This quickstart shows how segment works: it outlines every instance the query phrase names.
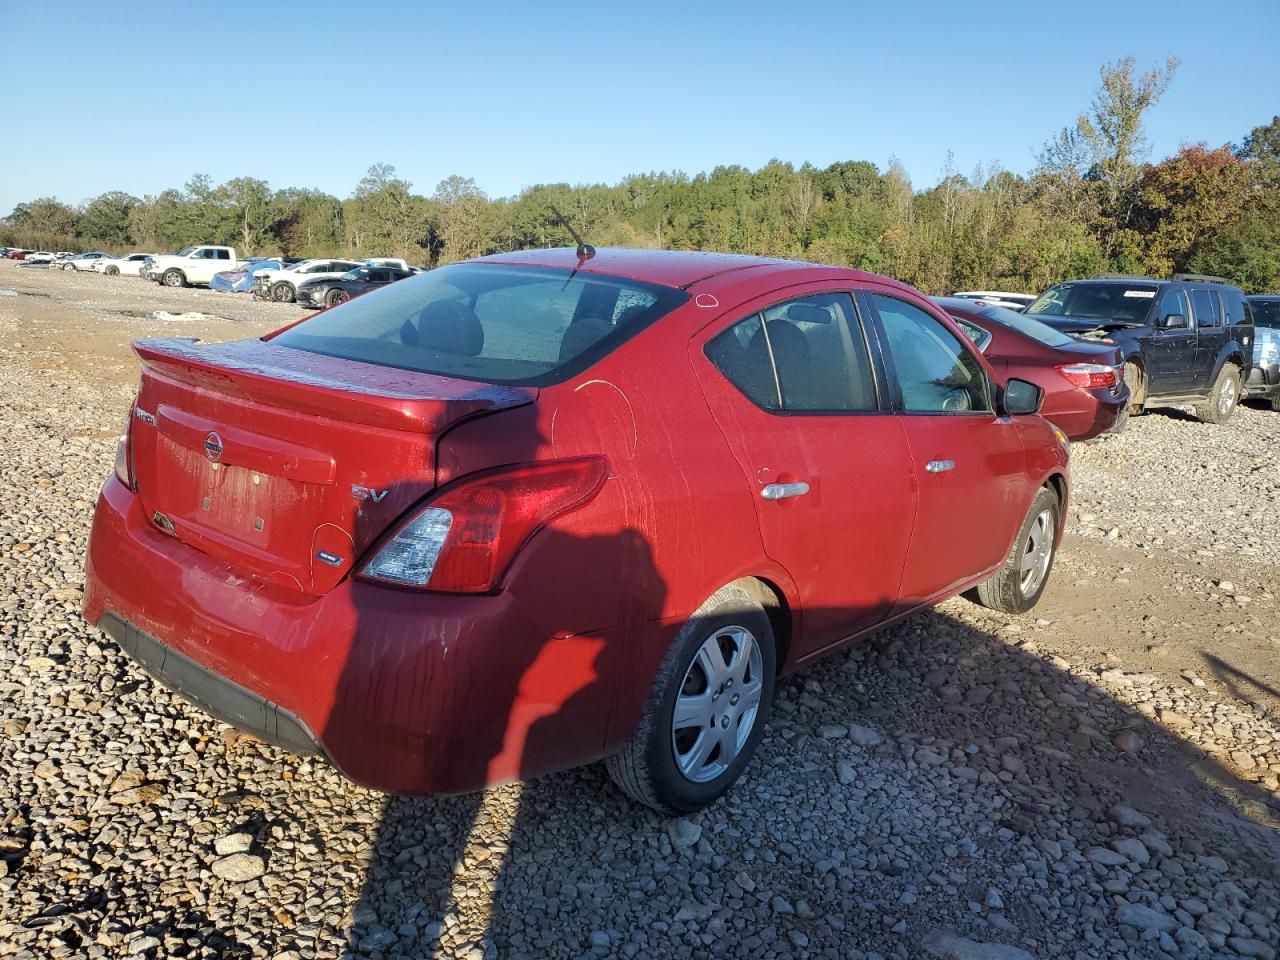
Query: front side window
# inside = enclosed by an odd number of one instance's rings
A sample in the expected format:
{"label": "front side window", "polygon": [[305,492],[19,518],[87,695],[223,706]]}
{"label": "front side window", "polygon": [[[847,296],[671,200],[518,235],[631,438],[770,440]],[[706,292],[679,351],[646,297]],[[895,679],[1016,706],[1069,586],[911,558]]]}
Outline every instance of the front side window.
{"label": "front side window", "polygon": [[864,412],[879,409],[868,349],[849,293],[819,294],[773,306],[733,326],[708,343],[706,353],[729,380],[758,405],[766,409],[793,412]]}
{"label": "front side window", "polygon": [[[682,290],[616,277],[562,269],[473,263],[452,265],[403,279],[309,319],[273,337],[272,343],[317,353],[381,365],[493,383],[540,386],[555,383],[588,366],[635,333],[689,300]],[[631,291],[630,304],[645,309],[619,312],[616,304],[624,291]],[[361,279],[367,267],[348,272],[347,279]]]}
{"label": "front side window", "polygon": [[1166,290],[1159,303],[1157,312],[1158,322],[1158,328],[1165,328],[1167,324],[1167,317],[1179,315],[1185,318],[1185,326],[1189,327],[1191,323],[1191,317],[1186,295],[1181,289],[1172,287]]}
{"label": "front side window", "polygon": [[989,384],[984,368],[962,342],[936,318],[912,304],[885,295],[873,294],[872,298],[879,314],[902,395],[903,410],[913,413],[991,413]]}

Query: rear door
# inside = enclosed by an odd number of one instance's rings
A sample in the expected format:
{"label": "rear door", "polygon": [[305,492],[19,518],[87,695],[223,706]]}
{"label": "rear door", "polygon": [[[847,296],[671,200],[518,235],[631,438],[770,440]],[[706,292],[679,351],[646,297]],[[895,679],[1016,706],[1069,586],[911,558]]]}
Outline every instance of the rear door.
{"label": "rear door", "polygon": [[1211,390],[1218,356],[1227,340],[1227,333],[1219,290],[1208,288],[1193,288],[1191,296],[1197,334],[1194,365],[1190,373],[1188,389],[1198,393],[1207,393]]}
{"label": "rear door", "polygon": [[916,489],[902,423],[889,411],[853,296],[848,291],[810,290],[782,302],[758,302],[707,329],[691,344],[692,360],[708,403],[752,493],[766,553],[789,572],[799,591],[801,626],[795,652],[800,657],[884,619],[895,606],[915,509]]}
{"label": "rear door", "polygon": [[912,456],[912,471],[919,484],[918,508],[902,579],[900,609],[907,609],[947,593],[1002,561],[1023,518],[1027,502],[1024,452],[1015,421],[995,414],[990,379],[969,345],[924,308],[888,293],[868,292],[864,301],[877,317],[888,370],[896,388],[894,401]]}
{"label": "rear door", "polygon": [[[1154,333],[1151,340],[1151,359],[1148,392],[1151,396],[1179,396],[1193,391],[1192,384],[1196,361],[1196,337],[1195,322],[1186,293],[1182,288],[1170,286],[1166,289],[1159,300]],[[1170,328],[1166,327],[1167,318],[1180,315],[1185,318],[1185,326]]]}

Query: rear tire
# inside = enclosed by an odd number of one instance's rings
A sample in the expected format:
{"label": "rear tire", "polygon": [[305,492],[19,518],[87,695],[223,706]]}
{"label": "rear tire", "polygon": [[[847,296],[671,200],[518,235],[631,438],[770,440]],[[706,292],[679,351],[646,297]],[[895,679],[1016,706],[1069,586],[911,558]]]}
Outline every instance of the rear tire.
{"label": "rear tire", "polygon": [[1123,377],[1130,390],[1129,415],[1134,416],[1142,414],[1145,401],[1146,387],[1141,366],[1131,361],[1126,361],[1123,367]]}
{"label": "rear tire", "polygon": [[1235,364],[1227,363],[1220,370],[1208,399],[1202,403],[1196,404],[1195,415],[1203,422],[1220,425],[1226,423],[1230,418],[1239,402],[1241,390],[1241,376],[1239,368]]}
{"label": "rear tire", "polygon": [[113,276],[119,275],[120,271],[119,268],[113,265],[114,266],[109,266],[104,269],[104,272],[106,275]]}
{"label": "rear tire", "polygon": [[1056,495],[1048,488],[1040,488],[1002,567],[996,574],[976,588],[976,601],[991,609],[1010,614],[1025,613],[1036,605],[1047,584],[1056,554],[1061,505]]}
{"label": "rear tire", "polygon": [[294,287],[286,281],[280,281],[271,286],[271,299],[276,302],[283,303],[289,303],[294,302],[296,294]]}
{"label": "rear tire", "polygon": [[716,591],[686,622],[662,661],[636,731],[620,751],[604,762],[611,777],[627,796],[668,816],[680,816],[711,805],[740,777],[758,745],[770,712],[776,669],[776,651],[770,622],[761,604],[743,587],[731,584]]}

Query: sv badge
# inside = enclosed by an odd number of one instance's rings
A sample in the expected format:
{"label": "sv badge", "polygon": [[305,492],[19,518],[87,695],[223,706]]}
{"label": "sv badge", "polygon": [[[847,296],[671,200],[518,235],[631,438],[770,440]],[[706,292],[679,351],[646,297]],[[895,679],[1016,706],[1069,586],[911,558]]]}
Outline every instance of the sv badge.
{"label": "sv badge", "polygon": [[381,490],[364,486],[356,485],[351,487],[353,498],[357,500],[371,500],[375,503],[381,502],[389,493],[388,489]]}

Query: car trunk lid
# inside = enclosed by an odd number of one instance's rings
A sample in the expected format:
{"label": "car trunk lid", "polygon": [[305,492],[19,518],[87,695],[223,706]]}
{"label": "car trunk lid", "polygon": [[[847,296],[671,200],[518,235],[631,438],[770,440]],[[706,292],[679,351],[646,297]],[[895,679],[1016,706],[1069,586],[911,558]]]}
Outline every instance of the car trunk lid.
{"label": "car trunk lid", "polygon": [[311,594],[323,594],[346,576],[355,560],[401,513],[435,486],[435,440],[456,422],[533,402],[533,389],[501,387],[313,354],[259,340],[207,345],[188,340],[144,340],[133,344],[144,368],[132,429],[132,471],[146,515],[157,528],[202,551],[273,582]]}

